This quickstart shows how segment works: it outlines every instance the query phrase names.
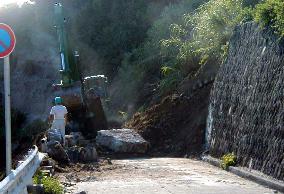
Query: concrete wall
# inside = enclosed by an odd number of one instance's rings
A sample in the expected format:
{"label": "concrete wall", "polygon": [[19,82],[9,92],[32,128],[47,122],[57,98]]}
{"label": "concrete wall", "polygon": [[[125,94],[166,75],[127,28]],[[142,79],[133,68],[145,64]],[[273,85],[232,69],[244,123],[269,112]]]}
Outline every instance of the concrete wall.
{"label": "concrete wall", "polygon": [[279,40],[277,36],[267,29],[259,29],[255,23],[248,23],[235,29],[234,35],[231,39],[227,62],[221,66],[220,70],[216,78],[213,89],[211,93],[211,119],[209,119],[210,149],[211,155],[219,157],[228,152],[233,152],[237,155],[239,164],[243,166],[250,166],[254,169],[259,170],[278,179],[283,180],[284,176],[284,42]]}

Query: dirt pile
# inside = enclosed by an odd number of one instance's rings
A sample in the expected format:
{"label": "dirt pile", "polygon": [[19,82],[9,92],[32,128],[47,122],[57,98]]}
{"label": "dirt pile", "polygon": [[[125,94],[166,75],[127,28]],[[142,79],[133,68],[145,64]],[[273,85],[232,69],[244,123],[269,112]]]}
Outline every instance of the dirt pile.
{"label": "dirt pile", "polygon": [[125,124],[125,127],[136,130],[144,138],[151,143],[150,152],[156,155],[167,155],[182,156],[186,154],[196,154],[201,151],[204,140],[204,136],[206,125],[206,121],[208,109],[209,95],[212,84],[212,82],[207,82],[207,83],[194,90],[190,93],[182,94],[176,94],[165,97],[159,104],[153,106],[144,112],[135,114],[129,122]]}
{"label": "dirt pile", "polygon": [[55,166],[55,173],[54,177],[58,179],[65,188],[67,190],[66,193],[78,193],[73,191],[73,187],[77,184],[83,182],[91,182],[96,181],[99,176],[105,172],[105,173],[109,173],[114,170],[123,168],[123,166],[115,164],[112,164],[112,161],[108,158],[100,158],[98,162],[95,162],[84,164],[81,163],[71,164],[67,166],[58,167],[60,166]]}

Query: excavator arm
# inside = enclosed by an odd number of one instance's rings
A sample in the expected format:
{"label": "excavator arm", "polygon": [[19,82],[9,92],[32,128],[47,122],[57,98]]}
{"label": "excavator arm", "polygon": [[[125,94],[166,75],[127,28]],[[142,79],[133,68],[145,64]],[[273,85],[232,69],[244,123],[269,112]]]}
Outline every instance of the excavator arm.
{"label": "excavator arm", "polygon": [[67,28],[66,27],[67,21],[64,15],[63,7],[61,3],[55,3],[54,8],[54,19],[59,46],[60,66],[61,80],[61,84],[54,84],[54,96],[60,96],[63,98],[63,102],[66,106],[73,122],[78,124],[78,130],[90,137],[94,137],[97,130],[107,129],[107,122],[103,107],[103,103],[101,102],[101,98],[108,98],[106,86],[108,81],[104,75],[93,75],[83,78],[80,68],[80,63],[78,51],[73,51],[68,38]]}
{"label": "excavator arm", "polygon": [[75,82],[81,80],[79,70],[79,64],[77,64],[79,56],[78,52],[76,51],[72,52],[72,51],[69,46],[68,35],[66,31],[66,26],[67,21],[64,15],[63,11],[63,7],[61,3],[55,3],[54,8],[54,16],[55,26],[57,34],[59,45],[59,51],[61,64],[60,65],[60,72],[62,77],[61,84],[63,87],[67,87],[71,85]]}

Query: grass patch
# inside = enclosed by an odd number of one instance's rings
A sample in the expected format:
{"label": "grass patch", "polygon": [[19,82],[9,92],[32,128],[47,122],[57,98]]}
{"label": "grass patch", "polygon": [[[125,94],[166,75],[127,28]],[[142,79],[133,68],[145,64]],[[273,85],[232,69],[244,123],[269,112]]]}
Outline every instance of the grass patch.
{"label": "grass patch", "polygon": [[63,194],[64,192],[63,186],[60,183],[56,178],[46,176],[41,172],[43,171],[38,171],[34,177],[33,176],[33,180],[34,184],[43,184],[45,194]]}
{"label": "grass patch", "polygon": [[233,153],[230,153],[223,155],[221,159],[221,167],[225,170],[227,170],[229,166],[235,166],[237,162],[237,158],[235,154]]}

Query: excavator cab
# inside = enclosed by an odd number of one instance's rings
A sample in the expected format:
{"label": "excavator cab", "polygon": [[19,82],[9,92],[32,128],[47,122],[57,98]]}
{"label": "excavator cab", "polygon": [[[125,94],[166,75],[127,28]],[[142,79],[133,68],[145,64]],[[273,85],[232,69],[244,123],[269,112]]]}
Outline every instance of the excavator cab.
{"label": "excavator cab", "polygon": [[108,98],[108,94],[107,90],[108,78],[103,75],[95,75],[97,76],[93,76],[85,77],[83,83],[86,94],[90,94],[92,93],[94,95],[104,99]]}

